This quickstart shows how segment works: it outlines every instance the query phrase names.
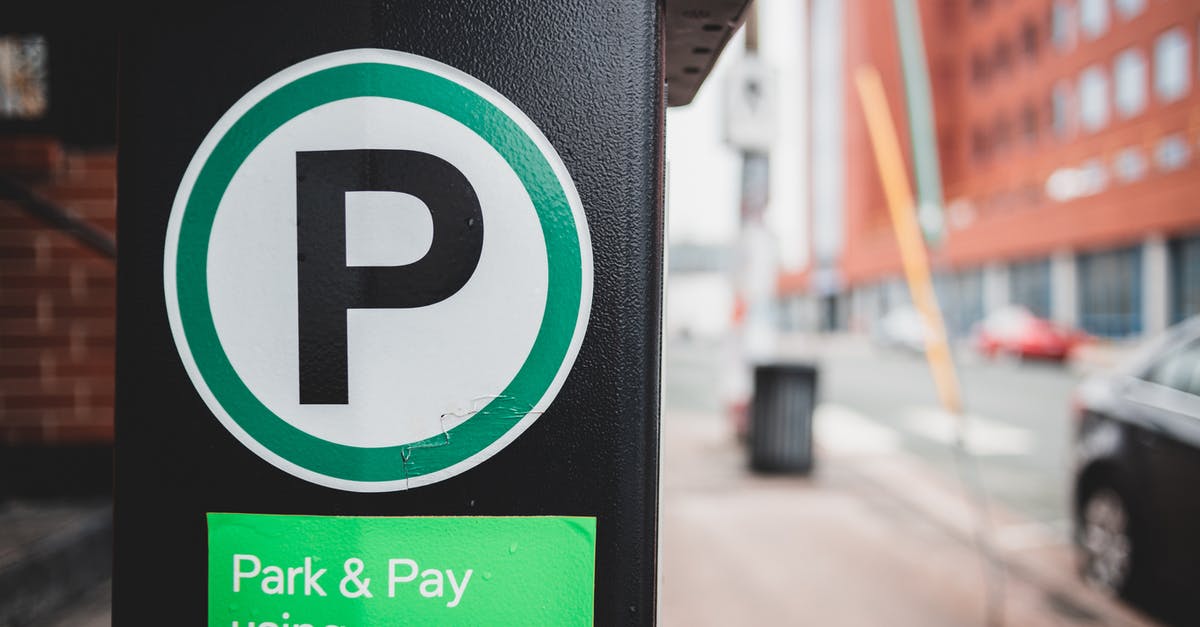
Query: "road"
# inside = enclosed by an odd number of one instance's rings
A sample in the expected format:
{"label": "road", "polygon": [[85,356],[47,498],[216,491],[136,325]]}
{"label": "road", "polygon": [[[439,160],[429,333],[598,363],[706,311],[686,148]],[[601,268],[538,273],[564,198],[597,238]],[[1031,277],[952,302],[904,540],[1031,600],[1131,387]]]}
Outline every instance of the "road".
{"label": "road", "polygon": [[[1070,395],[1080,376],[1072,370],[1053,363],[989,362],[962,350],[957,359],[970,426],[967,441],[988,497],[1030,519],[1049,525],[1061,533],[1067,533],[1072,423],[1070,415]],[[844,336],[831,338],[788,338],[785,352],[813,360],[820,365],[820,396],[829,416],[836,416],[837,424],[818,425],[818,439],[824,429],[849,445],[894,446],[916,455],[951,478],[957,479],[962,466],[955,463],[953,419],[939,409],[933,382],[922,356],[874,347],[864,339]],[[720,410],[724,359],[728,353],[717,342],[700,340],[672,340],[665,345],[664,379],[666,406],[699,411]]]}

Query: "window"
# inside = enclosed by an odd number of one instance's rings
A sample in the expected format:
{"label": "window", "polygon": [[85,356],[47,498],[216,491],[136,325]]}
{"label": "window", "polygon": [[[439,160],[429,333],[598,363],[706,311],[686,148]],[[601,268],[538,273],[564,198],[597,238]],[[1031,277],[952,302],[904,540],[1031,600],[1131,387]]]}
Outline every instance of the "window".
{"label": "window", "polygon": [[1157,96],[1162,102],[1173,102],[1183,97],[1190,87],[1189,50],[1189,42],[1182,28],[1174,28],[1160,35],[1155,43],[1154,58],[1154,85]]}
{"label": "window", "polygon": [[1186,139],[1182,134],[1172,134],[1161,139],[1155,147],[1155,163],[1162,172],[1172,172],[1183,168],[1190,159],[1190,148]]}
{"label": "window", "polygon": [[1013,304],[1022,305],[1029,309],[1033,314],[1043,318],[1049,318],[1051,314],[1051,279],[1050,262],[1046,259],[1012,264],[1010,269],[1009,280],[1010,298]]}
{"label": "window", "polygon": [[1098,38],[1108,30],[1110,17],[1109,12],[1109,0],[1080,0],[1079,9],[1079,17],[1081,29],[1087,38],[1092,39]]}
{"label": "window", "polygon": [[1109,337],[1120,337],[1140,333],[1142,328],[1141,277],[1141,250],[1138,246],[1124,249],[1079,255],[1078,262],[1080,320],[1082,328],[1091,334]]}
{"label": "window", "polygon": [[1025,19],[1021,26],[1020,33],[1021,50],[1025,57],[1031,60],[1037,57],[1039,45],[1039,33],[1036,25],[1031,19]]}
{"label": "window", "polygon": [[1051,40],[1058,49],[1066,50],[1072,47],[1075,42],[1074,12],[1072,6],[1068,0],[1056,0],[1051,9]]}
{"label": "window", "polygon": [[1081,73],[1079,81],[1079,118],[1081,127],[1087,131],[1095,131],[1104,127],[1109,121],[1108,81],[1104,69],[1098,65],[1094,65],[1087,68]]}
{"label": "window", "polygon": [[1125,19],[1131,19],[1141,13],[1144,9],[1146,4],[1145,0],[1115,0],[1117,12]]}
{"label": "window", "polygon": [[1147,66],[1144,54],[1139,50],[1131,48],[1123,51],[1117,55],[1114,62],[1115,102],[1117,111],[1124,117],[1131,117],[1143,111],[1146,104]]}
{"label": "window", "polygon": [[1128,147],[1119,151],[1114,158],[1112,167],[1117,180],[1123,183],[1130,183],[1138,181],[1144,178],[1149,168],[1147,158],[1139,147]]}
{"label": "window", "polygon": [[1172,272],[1172,321],[1177,322],[1194,315],[1200,315],[1200,234],[1173,241],[1170,245],[1170,253]]}
{"label": "window", "polygon": [[1065,137],[1070,129],[1070,121],[1069,117],[1071,93],[1069,84],[1065,81],[1059,81],[1053,88],[1051,95],[1050,108],[1050,119],[1052,130],[1056,136]]}
{"label": "window", "polygon": [[1171,351],[1164,357],[1150,368],[1146,375],[1146,379],[1154,383],[1192,394],[1200,395],[1200,341],[1195,341],[1182,347]]}
{"label": "window", "polygon": [[44,117],[48,109],[48,55],[46,39],[40,35],[22,35],[18,36],[0,36],[0,119],[32,120]]}

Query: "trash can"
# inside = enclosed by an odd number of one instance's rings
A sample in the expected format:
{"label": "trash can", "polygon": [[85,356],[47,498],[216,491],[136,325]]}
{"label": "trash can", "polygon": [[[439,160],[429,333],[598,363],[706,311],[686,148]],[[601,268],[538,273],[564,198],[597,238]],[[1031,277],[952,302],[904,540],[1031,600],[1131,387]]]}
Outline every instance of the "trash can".
{"label": "trash can", "polygon": [[808,474],[813,468],[812,433],[813,417],[817,393],[817,369],[814,365],[802,363],[775,363],[756,366],[754,372],[754,386],[749,429],[749,462],[752,470],[760,472]]}

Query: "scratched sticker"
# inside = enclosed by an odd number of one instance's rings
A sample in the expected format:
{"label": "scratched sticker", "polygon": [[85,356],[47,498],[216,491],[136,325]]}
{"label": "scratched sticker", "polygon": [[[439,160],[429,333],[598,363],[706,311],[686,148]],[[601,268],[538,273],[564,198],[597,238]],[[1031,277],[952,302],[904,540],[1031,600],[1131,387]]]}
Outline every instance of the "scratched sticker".
{"label": "scratched sticker", "polygon": [[550,405],[572,367],[588,323],[593,283],[592,253],[585,215],[568,171],[547,139],[517,107],[484,83],[454,68],[408,53],[358,48],[308,59],[267,79],[235,103],[200,144],[180,184],[170,216],[164,255],[164,286],[171,331],[188,375],[209,409],[236,439],[271,465],[307,481],[337,489],[364,492],[396,491],[435,483],[477,466],[520,436]]}

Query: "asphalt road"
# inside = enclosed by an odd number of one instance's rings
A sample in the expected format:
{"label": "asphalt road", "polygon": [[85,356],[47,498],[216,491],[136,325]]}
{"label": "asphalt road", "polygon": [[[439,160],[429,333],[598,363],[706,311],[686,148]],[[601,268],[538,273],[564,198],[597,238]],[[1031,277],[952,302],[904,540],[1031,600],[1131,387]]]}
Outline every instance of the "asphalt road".
{"label": "asphalt road", "polygon": [[[956,356],[970,428],[966,439],[987,497],[1030,519],[1049,525],[1065,535],[1067,531],[1072,423],[1069,406],[1071,393],[1080,376],[1059,364],[1031,362],[990,362],[963,350]],[[841,441],[896,447],[916,455],[957,481],[963,466],[954,460],[954,419],[939,409],[933,382],[922,356],[875,347],[861,337],[816,338],[788,338],[785,352],[816,361],[820,367],[820,397],[839,425],[818,425],[818,441],[824,427],[834,427]],[[666,407],[705,411],[720,411],[730,352],[714,341],[673,339],[665,346],[664,379]]]}

